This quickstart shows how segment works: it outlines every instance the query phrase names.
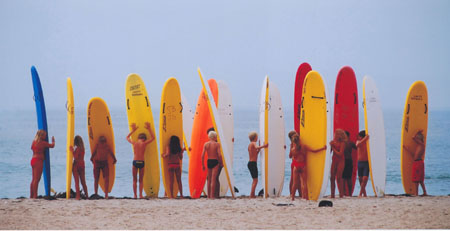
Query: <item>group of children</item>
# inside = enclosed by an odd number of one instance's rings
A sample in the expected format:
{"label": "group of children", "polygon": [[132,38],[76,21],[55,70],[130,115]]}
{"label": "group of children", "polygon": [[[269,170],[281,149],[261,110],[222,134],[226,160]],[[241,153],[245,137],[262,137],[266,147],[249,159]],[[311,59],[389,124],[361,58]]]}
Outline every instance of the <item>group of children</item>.
{"label": "group of children", "polygon": [[[336,181],[340,197],[351,196],[353,186],[352,181],[353,166],[352,153],[353,149],[357,149],[359,183],[361,187],[359,197],[367,196],[366,190],[369,174],[369,166],[367,150],[367,143],[369,136],[363,131],[359,132],[356,144],[349,140],[349,133],[341,129],[335,129],[334,138],[330,143],[333,153],[330,178],[331,184],[331,198],[335,197]],[[315,153],[326,150],[327,146],[317,149],[313,149],[302,143],[299,134],[295,131],[291,131],[288,135],[291,141],[289,156],[292,160],[291,169],[291,178],[289,187],[291,199],[294,200],[297,190],[301,198],[308,199],[307,178],[307,152]],[[202,166],[205,171],[204,158],[207,153],[207,192],[208,198],[219,198],[219,177],[223,164],[220,149],[220,145],[217,141],[217,133],[211,128],[208,132],[209,141],[204,144],[202,155]],[[145,133],[139,133],[137,140],[130,139],[132,135],[138,128],[135,124],[131,125],[132,130],[126,138],[133,146],[134,154],[132,165],[134,199],[137,198],[137,178],[139,174],[139,198],[143,198],[143,184],[145,160],[144,156],[147,145],[155,140],[155,136],[150,128],[150,124],[146,122],[145,127],[151,136],[148,140]],[[54,136],[51,144],[45,141],[47,135],[44,130],[38,130],[31,147],[33,154],[31,161],[32,171],[32,180],[30,186],[30,198],[37,198],[37,189],[43,170],[44,152],[46,148],[52,148],[56,145]],[[168,161],[170,192],[172,198],[176,196],[173,191],[173,183],[175,177],[182,197],[183,197],[181,177],[181,162],[186,148],[181,148],[179,137],[173,135],[161,156]],[[109,185],[109,175],[108,156],[112,156],[113,164],[117,161],[107,142],[106,137],[100,136],[99,141],[94,148],[90,159],[94,166],[93,170],[94,176],[94,190],[97,195],[100,170],[103,174],[105,187],[107,190]],[[85,195],[89,197],[85,179],[85,167],[84,158],[85,150],[82,138],[77,135],[74,140],[74,147],[69,147],[73,154],[73,175],[75,180],[76,194],[76,199],[80,199],[80,191],[79,182],[81,181]],[[418,131],[413,139],[417,145],[415,150],[409,150],[405,145],[404,147],[414,158],[412,178],[417,190],[420,183],[424,195],[427,195],[424,183],[424,164],[423,160],[425,148],[422,131]],[[258,136],[257,132],[251,132],[249,136],[250,142],[248,149],[249,156],[248,169],[253,180],[250,194],[250,198],[256,198],[255,191],[258,181],[258,173],[257,162],[259,150],[269,147],[268,143],[257,146]],[[108,199],[108,189],[104,198]]]}

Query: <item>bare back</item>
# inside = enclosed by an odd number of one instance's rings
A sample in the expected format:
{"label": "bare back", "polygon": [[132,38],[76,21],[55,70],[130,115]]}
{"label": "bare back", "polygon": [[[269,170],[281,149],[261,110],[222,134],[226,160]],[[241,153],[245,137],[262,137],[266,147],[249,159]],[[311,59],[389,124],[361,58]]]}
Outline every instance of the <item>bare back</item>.
{"label": "bare back", "polygon": [[218,142],[213,141],[209,141],[205,143],[205,149],[208,155],[208,159],[219,159],[220,145]]}

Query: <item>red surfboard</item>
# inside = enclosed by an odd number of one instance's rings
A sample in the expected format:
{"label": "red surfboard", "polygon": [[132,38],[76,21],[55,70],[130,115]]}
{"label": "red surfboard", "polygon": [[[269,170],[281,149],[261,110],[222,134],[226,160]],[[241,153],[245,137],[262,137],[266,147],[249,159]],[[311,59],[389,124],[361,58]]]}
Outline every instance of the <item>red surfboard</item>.
{"label": "red surfboard", "polygon": [[303,83],[306,76],[308,72],[312,70],[311,66],[307,63],[306,62],[301,64],[298,68],[296,75],[294,95],[294,128],[297,133],[301,132],[300,131],[300,113],[303,87]]}
{"label": "red surfboard", "polygon": [[[202,90],[199,96],[194,117],[191,139],[191,150],[189,160],[189,170],[188,174],[189,184],[190,193],[192,198],[199,198],[203,191],[206,180],[207,174],[207,170],[203,170],[201,158],[202,153],[204,144],[209,140],[207,132],[210,128],[214,128],[207,103],[206,99],[205,92]],[[214,100],[217,107],[218,99],[218,89],[217,82],[213,79],[209,79],[208,82],[210,88],[213,95]],[[205,154],[204,162],[204,166],[207,166],[207,154]]]}
{"label": "red surfboard", "polygon": [[[349,132],[350,134],[349,140],[355,143],[359,132],[359,121],[358,102],[358,98],[357,83],[355,74],[352,68],[348,66],[343,66],[340,70],[337,77],[335,88],[334,115],[334,121],[333,132],[337,129],[342,129]],[[352,155],[353,166],[352,179],[352,191],[350,195],[352,195],[354,190],[356,180],[357,172],[357,154],[356,150],[353,150]]]}

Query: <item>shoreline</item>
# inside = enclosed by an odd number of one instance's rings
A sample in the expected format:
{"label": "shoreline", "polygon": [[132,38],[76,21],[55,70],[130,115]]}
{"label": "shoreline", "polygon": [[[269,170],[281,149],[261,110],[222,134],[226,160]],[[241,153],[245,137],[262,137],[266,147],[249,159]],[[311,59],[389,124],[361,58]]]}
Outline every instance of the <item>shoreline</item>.
{"label": "shoreline", "polygon": [[292,202],[287,196],[265,199],[260,197],[253,199],[243,196],[233,199],[229,197],[225,198],[212,200],[204,198],[196,199],[169,199],[165,198],[145,199],[127,199],[91,200],[59,199],[55,200],[25,199],[0,199],[0,215],[2,219],[0,229],[450,229],[450,196],[434,196],[416,197],[389,195],[384,198],[369,197],[365,198],[351,197],[332,199],[322,198],[333,202],[333,207],[318,207],[319,201],[296,200]]}

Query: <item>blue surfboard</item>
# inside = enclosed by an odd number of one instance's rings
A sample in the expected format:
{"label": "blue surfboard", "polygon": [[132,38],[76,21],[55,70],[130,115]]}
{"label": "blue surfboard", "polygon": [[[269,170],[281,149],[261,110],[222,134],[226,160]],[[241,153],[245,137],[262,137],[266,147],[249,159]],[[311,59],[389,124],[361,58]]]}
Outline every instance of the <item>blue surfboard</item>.
{"label": "blue surfboard", "polygon": [[[34,93],[34,99],[36,107],[37,121],[39,131],[40,130],[45,130],[47,134],[45,139],[48,143],[48,131],[46,113],[44,100],[43,93],[41,85],[39,76],[35,67],[33,66],[31,67],[31,71]],[[51,186],[50,161],[49,154],[49,150],[47,147],[45,150],[45,156],[43,169],[44,181],[45,192],[46,196],[50,196]]]}

